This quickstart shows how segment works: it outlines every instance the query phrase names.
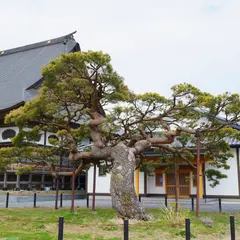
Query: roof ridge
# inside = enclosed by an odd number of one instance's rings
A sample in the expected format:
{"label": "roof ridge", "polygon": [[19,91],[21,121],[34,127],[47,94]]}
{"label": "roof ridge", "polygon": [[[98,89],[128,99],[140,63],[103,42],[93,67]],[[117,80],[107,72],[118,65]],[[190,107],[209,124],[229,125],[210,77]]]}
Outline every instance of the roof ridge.
{"label": "roof ridge", "polygon": [[29,50],[37,48],[51,45],[55,44],[60,43],[66,44],[69,39],[71,39],[75,40],[73,36],[77,31],[75,31],[73,32],[68,34],[60,37],[47,40],[31,44],[23,46],[10,49],[6,50],[4,50],[0,51],[0,57],[5,56],[11,54],[12,54]]}

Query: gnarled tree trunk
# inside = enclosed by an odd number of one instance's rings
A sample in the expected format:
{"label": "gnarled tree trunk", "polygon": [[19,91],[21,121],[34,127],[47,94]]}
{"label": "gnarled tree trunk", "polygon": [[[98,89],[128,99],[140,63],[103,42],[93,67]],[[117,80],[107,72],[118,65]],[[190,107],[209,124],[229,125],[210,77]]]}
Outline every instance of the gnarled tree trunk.
{"label": "gnarled tree trunk", "polygon": [[122,143],[120,143],[111,149],[111,156],[114,160],[112,171],[111,179],[110,192],[113,199],[115,209],[116,209],[118,217],[123,218],[135,219],[142,220],[151,220],[152,218],[145,210],[141,202],[139,202],[135,192],[134,183],[133,184],[134,173],[136,165],[136,161],[134,153],[134,149],[128,147]]}

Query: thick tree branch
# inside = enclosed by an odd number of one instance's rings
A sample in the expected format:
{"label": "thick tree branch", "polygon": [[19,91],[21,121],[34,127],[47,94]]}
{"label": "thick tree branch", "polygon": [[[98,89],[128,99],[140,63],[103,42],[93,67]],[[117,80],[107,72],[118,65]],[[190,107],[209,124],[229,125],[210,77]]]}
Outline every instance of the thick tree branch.
{"label": "thick tree branch", "polygon": [[133,148],[132,149],[133,153],[137,154],[141,153],[144,149],[148,148],[152,145],[151,144],[148,140],[141,140],[137,142],[136,142]]}
{"label": "thick tree branch", "polygon": [[101,134],[99,130],[99,125],[103,123],[104,122],[104,118],[96,111],[94,112],[90,112],[89,114],[91,118],[89,125],[90,125],[91,133],[91,137],[94,144],[99,148],[103,148],[105,145],[102,140],[102,138]]}
{"label": "thick tree branch", "polygon": [[176,136],[180,136],[180,135],[182,131],[183,130],[178,129],[175,131],[170,131],[165,133],[166,138],[147,138],[147,142],[148,141],[152,144],[169,144],[173,143]]}
{"label": "thick tree branch", "polygon": [[144,139],[143,138],[141,135],[133,135],[130,140],[130,141],[127,146],[129,147],[133,147],[135,144],[137,142]]}

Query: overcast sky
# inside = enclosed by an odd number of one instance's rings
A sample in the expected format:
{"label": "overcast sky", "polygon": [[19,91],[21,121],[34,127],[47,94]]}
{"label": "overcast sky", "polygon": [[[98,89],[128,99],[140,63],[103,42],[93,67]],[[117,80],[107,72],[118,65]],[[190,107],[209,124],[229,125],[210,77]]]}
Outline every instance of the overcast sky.
{"label": "overcast sky", "polygon": [[155,91],[163,95],[168,95],[170,87],[175,84],[183,82],[191,83],[202,90],[217,94],[227,91],[240,93],[240,0],[234,0],[70,0],[66,1],[60,0],[0,0],[0,27],[1,31],[0,44],[0,51],[45,40],[64,35],[76,30],[75,39],[80,43],[82,50],[101,50],[111,55],[114,67],[124,78],[129,87],[136,92]]}

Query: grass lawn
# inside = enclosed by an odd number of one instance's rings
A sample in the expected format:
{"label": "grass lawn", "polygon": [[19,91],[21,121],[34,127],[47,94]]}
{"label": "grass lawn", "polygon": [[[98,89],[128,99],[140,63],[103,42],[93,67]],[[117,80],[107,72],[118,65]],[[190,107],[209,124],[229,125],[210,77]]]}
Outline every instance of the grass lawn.
{"label": "grass lawn", "polygon": [[[58,216],[64,216],[64,240],[81,240],[85,239],[106,240],[118,240],[123,239],[123,227],[120,220],[116,219],[116,215],[113,209],[97,209],[96,213],[92,213],[90,209],[76,209],[76,213],[72,213],[67,209],[56,210],[43,208],[38,208],[34,209],[0,209],[0,239],[17,240],[56,240],[58,231]],[[139,222],[133,221],[130,226],[130,239],[133,240],[142,239],[146,240],[159,239],[185,239],[184,230],[184,222],[178,226],[174,226],[170,223],[162,219],[162,213],[156,209],[149,209],[149,212],[154,216],[156,220],[152,222]],[[192,238],[204,240],[205,239],[211,240],[218,239],[230,239],[229,230],[229,214],[209,213],[201,213],[201,217],[210,217],[213,221],[213,226],[209,227],[204,224],[198,219],[194,217],[195,213],[190,213]],[[239,214],[235,214],[236,226],[237,232],[240,227],[240,212]]]}

